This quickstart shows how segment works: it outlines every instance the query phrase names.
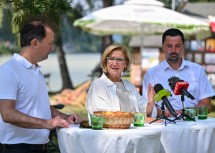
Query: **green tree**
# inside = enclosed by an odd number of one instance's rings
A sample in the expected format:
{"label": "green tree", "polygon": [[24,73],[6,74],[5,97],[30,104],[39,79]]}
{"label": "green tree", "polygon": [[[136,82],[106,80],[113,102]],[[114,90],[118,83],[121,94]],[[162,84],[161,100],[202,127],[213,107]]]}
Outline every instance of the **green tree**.
{"label": "green tree", "polygon": [[0,31],[1,41],[8,41],[13,42],[15,41],[15,37],[12,32],[11,22],[12,20],[12,15],[8,7],[4,7],[2,5],[0,9],[1,9],[0,13],[1,11],[1,19],[0,24],[1,22],[0,27],[1,27]]}
{"label": "green tree", "polygon": [[[32,1],[26,0],[3,0],[3,2],[9,6],[13,14],[13,23],[17,26],[15,27],[20,27],[25,21],[29,19],[29,17],[38,17],[42,15],[46,17],[49,21],[50,22],[54,24],[54,28],[56,41],[56,51],[60,65],[60,70],[63,84],[62,89],[68,88],[72,89],[74,88],[71,80],[69,74],[68,69],[66,63],[65,54],[63,50],[63,43],[61,37],[60,28],[60,24],[63,17],[63,16],[67,15],[70,19],[72,22],[76,19],[81,17],[80,13],[75,9],[71,7],[71,2],[73,1],[61,0],[30,0]],[[16,33],[19,29],[17,28]]]}

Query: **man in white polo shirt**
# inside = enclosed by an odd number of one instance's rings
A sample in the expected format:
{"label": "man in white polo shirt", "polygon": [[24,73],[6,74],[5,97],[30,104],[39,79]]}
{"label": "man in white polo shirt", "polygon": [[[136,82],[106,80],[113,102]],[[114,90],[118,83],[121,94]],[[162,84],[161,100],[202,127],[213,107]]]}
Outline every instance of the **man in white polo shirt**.
{"label": "man in white polo shirt", "polygon": [[67,115],[60,112],[53,107],[50,107],[49,98],[44,77],[40,70],[40,67],[37,63],[48,58],[49,53],[54,49],[54,33],[51,27],[44,22],[37,20],[28,21],[21,29],[20,36],[20,43],[22,48],[19,54],[15,54],[12,58],[0,67],[0,86],[1,84],[0,93],[0,150],[5,153],[47,153],[47,144],[49,141],[49,131],[56,128],[66,128],[70,126],[70,124],[82,122],[78,114]]}
{"label": "man in white polo shirt", "polygon": [[[164,89],[172,90],[169,84],[170,77],[175,77],[185,81],[189,83],[189,86],[187,90],[195,99],[192,99],[186,96],[184,102],[184,107],[195,107],[201,105],[207,105],[210,111],[212,106],[210,97],[214,96],[215,94],[211,84],[208,79],[204,70],[201,65],[188,61],[183,59],[184,47],[184,34],[178,29],[172,28],[167,30],[163,33],[162,40],[162,49],[164,52],[166,59],[158,65],[148,69],[144,76],[143,87],[143,97],[147,97],[147,88],[150,83],[154,86],[157,84],[161,84]],[[172,91],[172,96],[167,97],[171,104],[178,114],[180,114],[182,109],[181,95],[175,95]],[[172,115],[166,108],[166,116]],[[161,106],[161,102],[157,102],[157,106]],[[152,105],[151,108],[152,109],[154,105]],[[159,114],[160,110],[158,113]]]}

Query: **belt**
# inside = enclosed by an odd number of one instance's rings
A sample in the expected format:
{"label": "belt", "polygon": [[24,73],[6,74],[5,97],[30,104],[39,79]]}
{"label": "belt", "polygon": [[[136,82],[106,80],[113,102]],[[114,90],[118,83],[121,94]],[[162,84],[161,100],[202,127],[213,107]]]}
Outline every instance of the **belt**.
{"label": "belt", "polygon": [[45,151],[48,150],[48,144],[26,144],[20,143],[22,144],[0,144],[0,151],[1,149],[4,150],[17,149],[21,149],[36,150],[41,150]]}

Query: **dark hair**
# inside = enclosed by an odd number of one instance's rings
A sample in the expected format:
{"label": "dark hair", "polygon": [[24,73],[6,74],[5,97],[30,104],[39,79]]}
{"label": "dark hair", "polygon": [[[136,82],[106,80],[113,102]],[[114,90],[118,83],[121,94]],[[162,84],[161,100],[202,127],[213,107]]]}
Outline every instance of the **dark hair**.
{"label": "dark hair", "polygon": [[43,37],[44,39],[46,35],[46,32],[45,27],[49,27],[45,22],[41,21],[33,20],[34,21],[29,21],[22,26],[20,32],[20,46],[23,47],[29,46],[31,42],[34,39],[38,39],[36,40],[42,41]]}
{"label": "dark hair", "polygon": [[163,45],[165,41],[167,36],[180,36],[182,40],[183,44],[184,44],[184,35],[180,30],[175,28],[172,28],[167,30],[163,33],[162,38],[162,43]]}

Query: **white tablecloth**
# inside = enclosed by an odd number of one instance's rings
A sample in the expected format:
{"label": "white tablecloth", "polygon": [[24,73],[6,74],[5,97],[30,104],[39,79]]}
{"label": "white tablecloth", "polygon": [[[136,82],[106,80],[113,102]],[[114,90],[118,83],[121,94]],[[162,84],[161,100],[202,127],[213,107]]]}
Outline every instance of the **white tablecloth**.
{"label": "white tablecloth", "polygon": [[78,128],[78,125],[73,125],[69,128],[62,128],[57,130],[58,140],[59,145],[61,153],[144,153],[159,153],[161,132],[160,129],[152,129],[131,127],[130,129],[105,129],[101,130],[83,129]]}
{"label": "white tablecloth", "polygon": [[215,118],[210,118],[206,120],[196,120],[196,122],[190,121],[177,121],[176,124],[172,123],[166,125],[165,127],[164,123],[157,123],[147,124],[143,127],[135,128],[132,125],[130,129],[122,130],[108,130],[106,129],[102,130],[80,129],[79,130],[78,125],[72,125],[72,127],[67,129],[65,128],[59,129],[57,130],[59,146],[60,146],[61,153],[157,153],[155,152],[164,153],[215,153]]}
{"label": "white tablecloth", "polygon": [[146,129],[153,129],[151,128],[157,129],[161,129],[161,144],[160,153],[215,153],[215,118],[210,118],[206,120],[198,120],[197,118],[196,122],[190,121],[179,121],[175,123],[177,124],[167,124],[167,126],[161,125],[157,125],[152,123],[151,125],[146,125]]}

